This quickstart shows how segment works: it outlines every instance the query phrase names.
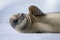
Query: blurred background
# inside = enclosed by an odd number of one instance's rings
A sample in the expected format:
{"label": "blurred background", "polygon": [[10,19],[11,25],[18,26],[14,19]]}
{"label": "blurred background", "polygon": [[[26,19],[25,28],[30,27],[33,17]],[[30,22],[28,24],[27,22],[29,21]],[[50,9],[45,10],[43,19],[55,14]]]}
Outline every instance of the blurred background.
{"label": "blurred background", "polygon": [[33,33],[29,34],[20,33],[15,30],[10,26],[9,21],[10,16],[16,13],[29,13],[28,8],[29,6],[34,5],[38,7],[40,9],[45,13],[50,12],[60,12],[60,0],[0,0],[0,40],[60,40],[60,34],[55,34],[57,33],[54,34],[50,33],[36,34],[31,34]]}

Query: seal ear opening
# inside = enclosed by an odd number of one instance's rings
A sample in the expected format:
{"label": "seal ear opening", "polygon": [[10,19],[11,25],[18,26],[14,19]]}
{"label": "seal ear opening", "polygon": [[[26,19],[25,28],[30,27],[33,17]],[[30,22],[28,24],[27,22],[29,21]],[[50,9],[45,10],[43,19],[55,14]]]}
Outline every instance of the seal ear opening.
{"label": "seal ear opening", "polygon": [[29,8],[30,15],[31,14],[35,16],[41,16],[45,15],[39,8],[33,5],[32,4]]}

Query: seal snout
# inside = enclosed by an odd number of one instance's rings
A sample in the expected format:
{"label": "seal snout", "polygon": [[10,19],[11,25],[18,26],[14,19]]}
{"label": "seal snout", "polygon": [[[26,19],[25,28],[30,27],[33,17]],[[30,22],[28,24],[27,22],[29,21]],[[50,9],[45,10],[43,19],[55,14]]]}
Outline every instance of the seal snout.
{"label": "seal snout", "polygon": [[24,21],[25,16],[22,12],[22,14],[18,13],[16,14],[15,14],[12,16],[11,16],[9,20],[10,24],[13,24],[11,23],[16,24],[22,21],[23,19]]}
{"label": "seal snout", "polygon": [[11,16],[9,20],[10,24],[14,23],[12,22],[17,23],[18,21],[17,16],[19,15],[17,14],[13,14],[15,15]]}

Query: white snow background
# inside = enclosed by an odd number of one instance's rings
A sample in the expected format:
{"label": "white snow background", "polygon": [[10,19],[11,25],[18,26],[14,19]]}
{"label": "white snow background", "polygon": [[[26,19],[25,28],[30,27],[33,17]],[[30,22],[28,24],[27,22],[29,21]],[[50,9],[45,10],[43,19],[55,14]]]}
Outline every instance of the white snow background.
{"label": "white snow background", "polygon": [[9,21],[10,16],[16,13],[29,13],[28,8],[30,5],[34,5],[38,7],[39,7],[39,10],[40,8],[43,12],[47,13],[48,12],[60,12],[60,0],[0,0],[0,40],[60,40],[60,34],[55,34],[49,33],[43,34],[45,33],[41,34],[31,34],[33,33],[29,34],[20,33],[15,30],[10,26]]}

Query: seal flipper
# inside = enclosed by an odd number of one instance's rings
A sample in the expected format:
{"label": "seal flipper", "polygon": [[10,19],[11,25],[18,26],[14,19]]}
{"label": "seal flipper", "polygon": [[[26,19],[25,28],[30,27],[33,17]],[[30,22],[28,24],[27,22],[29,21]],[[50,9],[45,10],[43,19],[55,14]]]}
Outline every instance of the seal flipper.
{"label": "seal flipper", "polygon": [[35,16],[41,16],[45,15],[38,7],[31,5],[29,8],[30,15],[31,14]]}

